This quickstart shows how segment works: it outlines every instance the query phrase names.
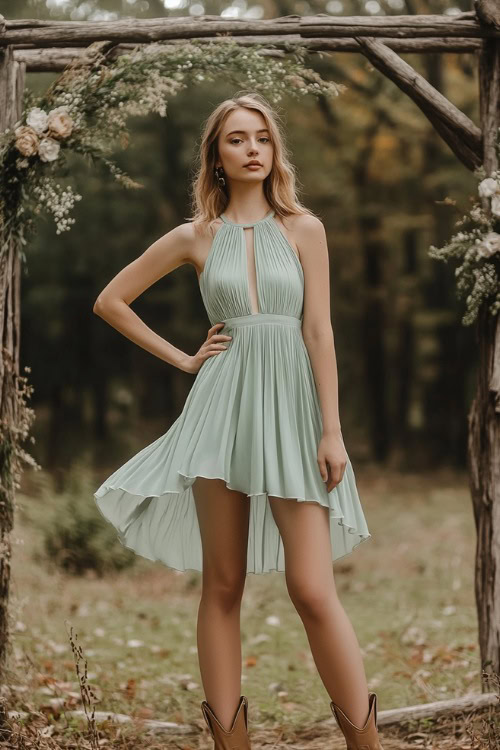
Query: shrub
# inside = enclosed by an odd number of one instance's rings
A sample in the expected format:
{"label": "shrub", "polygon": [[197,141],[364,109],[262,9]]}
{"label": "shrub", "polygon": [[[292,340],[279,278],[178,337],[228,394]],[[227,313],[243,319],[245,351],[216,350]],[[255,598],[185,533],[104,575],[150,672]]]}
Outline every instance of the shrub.
{"label": "shrub", "polygon": [[39,495],[39,507],[36,513],[30,512],[31,521],[36,523],[41,535],[45,555],[59,568],[72,575],[81,575],[88,571],[93,571],[101,577],[108,572],[121,570],[135,564],[137,557],[135,553],[123,546],[118,539],[116,531],[101,515],[92,496],[96,485],[92,471],[80,463],[74,466],[67,474],[63,492],[55,494],[52,485],[43,481]]}

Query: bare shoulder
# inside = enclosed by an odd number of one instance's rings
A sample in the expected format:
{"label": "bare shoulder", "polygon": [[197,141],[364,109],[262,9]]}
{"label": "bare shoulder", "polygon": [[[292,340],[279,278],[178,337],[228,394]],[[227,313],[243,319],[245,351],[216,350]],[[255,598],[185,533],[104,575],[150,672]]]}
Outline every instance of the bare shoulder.
{"label": "bare shoulder", "polygon": [[208,242],[213,235],[213,230],[212,225],[217,222],[195,222],[189,221],[178,225],[160,238],[158,242],[162,244],[166,247],[175,247],[175,253],[178,259],[186,263],[197,266],[199,257],[203,255],[203,246]]}
{"label": "bare shoulder", "polygon": [[321,236],[325,231],[323,223],[319,218],[311,214],[297,214],[293,216],[293,228],[299,238],[313,235],[316,237]]}
{"label": "bare shoulder", "polygon": [[194,266],[199,277],[202,272],[214,238],[218,230],[222,224],[222,220],[217,218],[210,221],[198,222],[188,222],[179,226],[179,237],[182,242],[184,249],[186,262]]}
{"label": "bare shoulder", "polygon": [[305,258],[307,252],[311,246],[325,240],[325,229],[321,220],[315,216],[311,214],[300,213],[291,215],[283,219],[283,226],[286,231],[287,238],[296,251],[301,263]]}
{"label": "bare shoulder", "polygon": [[192,222],[186,222],[176,226],[161,238],[165,243],[168,241],[177,243],[178,251],[182,251],[184,260],[189,262],[192,247],[195,240],[195,228]]}

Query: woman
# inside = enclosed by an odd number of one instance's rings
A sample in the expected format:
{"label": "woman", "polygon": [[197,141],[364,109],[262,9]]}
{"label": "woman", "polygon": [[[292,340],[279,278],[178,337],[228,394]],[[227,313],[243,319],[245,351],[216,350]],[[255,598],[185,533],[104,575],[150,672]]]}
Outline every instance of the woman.
{"label": "woman", "polygon": [[[288,592],[305,626],[315,662],[331,701],[330,707],[351,748],[380,750],[376,727],[376,694],[368,693],[361,653],[353,628],[337,596],[331,563],[370,537],[356,487],[353,469],[343,443],[339,417],[336,360],[330,314],[328,251],[323,223],[296,200],[294,171],[288,159],[278,119],[263,97],[252,92],[224,101],[208,116],[201,143],[201,164],[193,187],[194,219],[163,235],[110,282],[96,300],[94,311],[140,347],[196,377],[182,411],[169,430],[112,474],[94,494],[101,514],[114,525],[123,544],[143,556],[179,570],[203,570],[197,633],[199,662],[205,697],[201,707],[217,749],[249,748],[247,729],[248,700],[241,693],[240,607],[246,574],[285,570]],[[200,290],[211,325],[205,342],[194,356],[184,353],[153,332],[128,305],[160,278],[186,262],[197,270]]]}

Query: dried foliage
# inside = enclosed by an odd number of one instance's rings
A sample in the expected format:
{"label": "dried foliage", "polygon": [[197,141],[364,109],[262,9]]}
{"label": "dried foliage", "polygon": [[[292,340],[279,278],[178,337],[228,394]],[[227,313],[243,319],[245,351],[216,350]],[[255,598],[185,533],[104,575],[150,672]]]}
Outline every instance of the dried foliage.
{"label": "dried foliage", "polygon": [[[470,325],[476,320],[479,309],[483,303],[487,303],[489,314],[496,315],[500,310],[500,171],[496,171],[487,177],[483,166],[473,172],[479,180],[478,195],[468,213],[455,223],[460,229],[441,249],[431,245],[429,251],[430,257],[445,261],[455,258],[462,262],[455,270],[457,281],[457,293],[460,298],[466,296],[466,312],[461,320],[464,325]],[[500,152],[500,128],[497,135],[497,151]],[[445,202],[455,205],[449,197]]]}

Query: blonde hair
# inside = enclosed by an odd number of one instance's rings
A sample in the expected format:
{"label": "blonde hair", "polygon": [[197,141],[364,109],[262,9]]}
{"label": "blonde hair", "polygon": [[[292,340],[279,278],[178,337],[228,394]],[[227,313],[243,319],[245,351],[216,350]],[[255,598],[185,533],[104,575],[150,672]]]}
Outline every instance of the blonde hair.
{"label": "blonde hair", "polygon": [[235,96],[220,103],[205,121],[199,152],[199,167],[192,185],[192,204],[193,216],[187,220],[201,224],[211,221],[223,213],[229,202],[228,185],[220,187],[215,172],[215,165],[218,157],[217,140],[227,116],[232,112],[242,107],[262,114],[269,132],[274,152],[272,169],[264,181],[264,195],[277,216],[284,217],[295,214],[315,215],[298,200],[297,195],[295,167],[290,162],[278,116],[263,97],[257,92],[238,92]]}

